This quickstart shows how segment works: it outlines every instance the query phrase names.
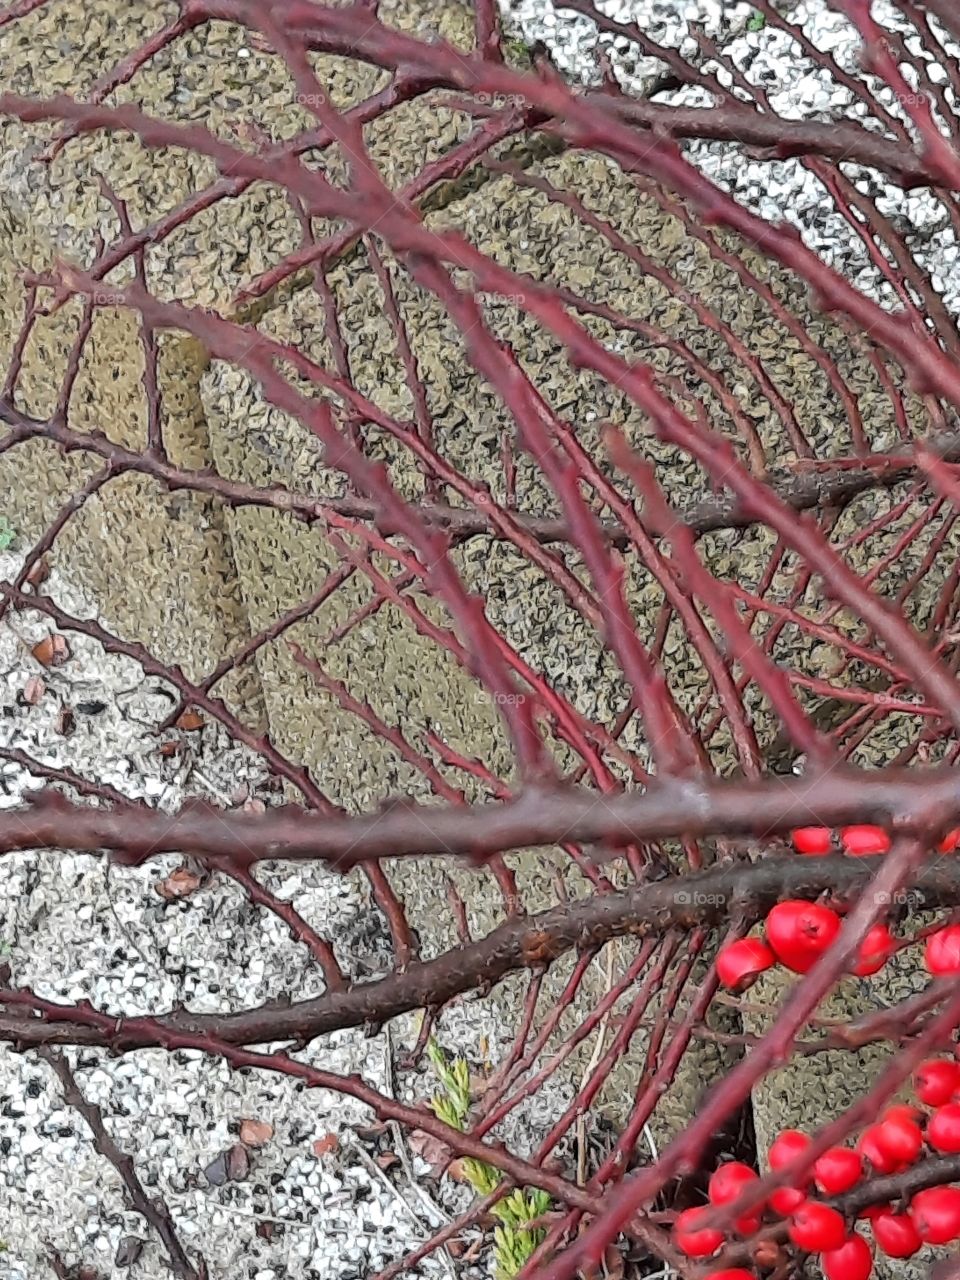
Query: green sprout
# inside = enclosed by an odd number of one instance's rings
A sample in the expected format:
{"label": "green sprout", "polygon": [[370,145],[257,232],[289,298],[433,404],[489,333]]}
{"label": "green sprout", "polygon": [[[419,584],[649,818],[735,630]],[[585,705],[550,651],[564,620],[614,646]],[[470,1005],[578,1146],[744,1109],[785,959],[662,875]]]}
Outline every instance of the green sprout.
{"label": "green sprout", "polygon": [[762,12],[754,10],[751,14],[746,24],[746,29],[751,32],[755,32],[763,29],[766,24],[766,17]]}
{"label": "green sprout", "polygon": [[[495,1280],[510,1280],[517,1275],[545,1237],[545,1229],[527,1226],[548,1211],[551,1203],[549,1194],[539,1189],[514,1188],[492,1207],[491,1213],[499,1220],[494,1229]],[[432,1098],[431,1106],[438,1119],[460,1131],[465,1131],[470,1105],[469,1069],[463,1058],[449,1059],[432,1036],[427,1045],[427,1054],[443,1090]],[[502,1180],[499,1171],[482,1161],[467,1157],[460,1162],[465,1178],[479,1195],[485,1196],[496,1190]]]}
{"label": "green sprout", "polygon": [[0,552],[7,550],[15,540],[16,534],[6,517],[0,515]]}
{"label": "green sprout", "polygon": [[502,41],[503,52],[509,65],[522,69],[532,66],[529,47],[522,38],[515,37],[508,37]]}

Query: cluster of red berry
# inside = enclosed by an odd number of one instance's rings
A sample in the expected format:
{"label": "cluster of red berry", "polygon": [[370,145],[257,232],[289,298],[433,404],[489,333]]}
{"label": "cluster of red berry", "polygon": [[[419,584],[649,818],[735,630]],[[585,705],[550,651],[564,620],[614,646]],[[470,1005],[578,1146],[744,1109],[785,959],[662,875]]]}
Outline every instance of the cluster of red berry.
{"label": "cluster of red berry", "polygon": [[[747,937],[722,947],[717,957],[717,975],[723,985],[737,992],[745,990],[761,973],[778,963],[797,973],[806,973],[837,938],[841,924],[838,913],[822,904],[789,899],[774,906],[765,920],[765,938]],[[927,937],[924,957],[926,968],[934,977],[960,973],[960,923],[939,929]],[[878,973],[899,946],[886,923],[877,923],[866,933],[850,971],[861,978]],[[840,829],[839,836],[842,847],[849,855],[864,856],[885,853],[890,847],[890,837],[880,826],[858,825]],[[834,833],[826,827],[806,827],[792,831],[793,842],[799,854],[820,857],[833,851]],[[960,846],[960,828],[954,828],[938,843],[938,852],[955,852]]]}
{"label": "cluster of red berry", "polygon": [[[835,851],[835,834],[838,838],[841,850],[851,856],[867,856],[887,853],[891,846],[890,836],[882,827],[868,824],[858,824],[841,828],[837,834],[828,828],[812,826],[795,829],[791,834],[794,847],[798,853],[808,856],[824,856]],[[941,853],[956,852],[960,846],[960,826],[949,831],[937,845],[937,851]]]}
{"label": "cluster of red berry", "polygon": [[[837,1208],[811,1197],[812,1189],[824,1196],[839,1196],[851,1191],[867,1174],[886,1175],[904,1172],[922,1156],[925,1144],[938,1153],[960,1153],[960,1063],[950,1058],[935,1058],[921,1065],[913,1079],[917,1098],[929,1111],[910,1105],[893,1105],[861,1134],[855,1149],[838,1146],[827,1149],[813,1164],[810,1173],[794,1184],[778,1188],[765,1201],[734,1221],[736,1233],[745,1238],[760,1232],[764,1213],[786,1219],[789,1238],[799,1249],[820,1255],[825,1280],[868,1280],[873,1270],[873,1251],[865,1238],[848,1227],[847,1219]],[[940,1245],[960,1239],[960,1186],[936,1186],[917,1191],[906,1210],[898,1211],[889,1203],[868,1206],[858,1216],[868,1221],[878,1249],[888,1257],[900,1259],[912,1256],[925,1244]],[[730,1162],[715,1169],[708,1184],[709,1204],[680,1212],[674,1225],[674,1240],[681,1253],[694,1258],[711,1258],[726,1241],[722,1232],[703,1223],[714,1208],[736,1202],[758,1179],[758,1174],[742,1162]],[[772,1171],[782,1170],[804,1155],[812,1140],[799,1130],[786,1130],[775,1139],[768,1154]],[[741,1267],[712,1272],[707,1280],[757,1280],[754,1273]]]}

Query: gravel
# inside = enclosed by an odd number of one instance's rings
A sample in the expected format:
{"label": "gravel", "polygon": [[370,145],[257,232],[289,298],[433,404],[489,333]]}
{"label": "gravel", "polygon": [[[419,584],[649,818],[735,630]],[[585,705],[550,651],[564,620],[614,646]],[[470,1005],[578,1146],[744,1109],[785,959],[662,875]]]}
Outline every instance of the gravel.
{"label": "gravel", "polygon": [[[438,1184],[434,1211],[395,1168],[379,1177],[376,1139],[355,1135],[374,1119],[366,1106],[265,1071],[233,1073],[224,1062],[199,1053],[150,1050],[114,1059],[99,1051],[67,1052],[82,1094],[102,1109],[108,1131],[135,1163],[149,1196],[163,1195],[187,1252],[203,1251],[213,1280],[314,1275],[337,1280],[366,1277],[409,1251],[472,1197],[446,1177]],[[164,902],[155,886],[181,862],[169,856],[137,869],[117,868],[87,854],[19,853],[5,856],[0,916],[0,958],[11,966],[13,981],[55,1001],[88,999],[105,1012],[136,1014],[183,1003],[196,1011],[218,1011],[261,1003],[287,992],[303,998],[323,990],[316,967],[278,919],[252,905],[232,882],[214,878],[180,901]],[[276,801],[260,761],[213,725],[180,736],[184,753],[166,758],[151,727],[170,710],[172,692],[127,659],[106,654],[96,642],[71,634],[64,665],[44,667],[30,652],[50,631],[41,615],[24,610],[0,624],[0,747],[18,747],[47,765],[66,768],[169,810],[198,795],[223,804]],[[65,1102],[52,1068],[34,1054],[0,1053],[0,1278],[30,1280],[51,1273],[46,1249],[55,1248],[69,1265],[91,1265],[99,1276],[166,1277],[171,1274],[157,1239],[126,1201],[119,1176],[94,1147],[86,1123]],[[375,917],[358,878],[267,864],[263,880],[330,936],[347,973],[375,974],[383,969]],[[347,1030],[313,1041],[300,1059],[338,1073],[357,1073],[378,1089],[420,1102],[437,1086],[424,1072],[399,1071],[394,1062],[416,1039],[412,1017],[375,1036]],[[484,1036],[496,1053],[499,1042],[483,1001],[463,1005],[444,1020],[440,1042],[480,1063]],[[216,1185],[216,1158],[235,1145],[243,1118],[266,1121],[274,1130],[268,1143],[248,1152],[251,1170],[243,1180]],[[43,782],[8,760],[0,760],[0,805],[12,807]],[[43,589],[79,616],[91,617],[89,603],[55,570]],[[127,1237],[146,1241],[129,1273],[115,1262]],[[73,706],[76,728],[66,737],[57,730],[62,707]],[[449,1275],[443,1258],[426,1261],[413,1275]],[[20,561],[0,554],[0,580],[15,577]],[[313,1143],[332,1135],[334,1150],[318,1156]],[[410,1152],[409,1165],[421,1176],[429,1166]],[[484,1273],[463,1266],[464,1278]]]}
{"label": "gravel", "polygon": [[[769,93],[771,108],[785,118],[830,121],[847,119],[877,127],[866,104],[811,58],[791,35],[769,22],[755,30],[755,12],[748,3],[723,4],[713,0],[601,0],[597,10],[621,24],[635,23],[661,45],[672,47],[728,88],[734,80],[727,68],[701,55],[690,24],[699,24],[745,80]],[[769,161],[747,157],[740,147],[727,143],[692,142],[684,145],[685,155],[713,181],[764,218],[792,222],[812,250],[869,295],[892,307],[897,297],[869,257],[866,248],[818,178],[800,159]],[[625,36],[599,30],[595,22],[548,0],[506,0],[502,5],[506,25],[525,40],[545,44],[562,73],[585,83],[599,83],[598,48],[608,56],[623,87],[636,94],[649,90],[666,68],[661,61],[648,57]],[[844,173],[902,233],[914,258],[928,273],[951,314],[960,314],[960,244],[946,208],[932,192],[924,189],[905,193],[862,165],[845,164]],[[849,21],[823,0],[806,0],[797,4],[781,3],[777,8],[845,72],[858,73],[860,40]],[[878,22],[905,35],[908,49],[930,61],[912,27],[891,3],[881,2],[872,7]],[[658,95],[657,102],[705,106],[713,100],[704,87],[689,86]],[[907,117],[889,88],[871,78],[878,101],[903,121]],[[960,57],[960,48],[944,36],[943,45],[952,58]],[[930,76],[943,84],[947,73],[935,65]],[[737,87],[735,95],[746,100],[748,95]]]}

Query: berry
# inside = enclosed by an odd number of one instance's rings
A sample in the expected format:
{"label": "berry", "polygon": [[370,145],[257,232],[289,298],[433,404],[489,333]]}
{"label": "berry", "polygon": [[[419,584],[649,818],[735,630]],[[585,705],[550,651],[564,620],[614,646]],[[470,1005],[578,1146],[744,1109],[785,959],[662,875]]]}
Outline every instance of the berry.
{"label": "berry", "polygon": [[[711,1176],[708,1185],[708,1194],[711,1204],[720,1205],[732,1203],[752,1184],[759,1180],[757,1173],[744,1163],[733,1161],[719,1166]],[[759,1226],[762,1205],[737,1219],[735,1225],[737,1232],[742,1235],[752,1235]]]}
{"label": "berry", "polygon": [[893,1157],[885,1146],[878,1141],[877,1132],[880,1126],[874,1125],[866,1128],[857,1143],[857,1149],[865,1160],[869,1162],[875,1172],[882,1175],[891,1174],[902,1171],[905,1166],[901,1161]]}
{"label": "berry", "polygon": [[894,1104],[887,1108],[883,1115],[884,1119],[893,1118],[904,1119],[919,1124],[926,1119],[925,1113],[917,1106],[910,1104]]}
{"label": "berry", "polygon": [[938,1186],[918,1192],[911,1204],[911,1213],[919,1236],[926,1244],[945,1244],[960,1236],[960,1189],[950,1186]]}
{"label": "berry", "polygon": [[856,976],[863,977],[870,976],[878,972],[896,950],[896,942],[887,925],[878,923],[870,928],[858,950],[857,958],[851,970]]}
{"label": "berry", "polygon": [[774,953],[763,940],[756,938],[744,938],[728,944],[721,948],[717,955],[716,964],[717,975],[722,985],[736,992],[744,991],[760,973],[773,966],[776,961]]}
{"label": "berry", "polygon": [[829,828],[812,826],[795,829],[791,833],[793,844],[798,853],[810,856],[824,855],[830,852],[832,845],[832,833]]}
{"label": "berry", "polygon": [[857,1217],[863,1219],[872,1219],[886,1212],[890,1212],[890,1203],[883,1204],[874,1204],[866,1206],[857,1213]]}
{"label": "berry", "polygon": [[792,1212],[788,1233],[790,1237],[797,1246],[809,1252],[823,1253],[837,1250],[846,1242],[847,1231],[843,1215],[835,1209],[816,1201],[807,1200]]}
{"label": "berry", "polygon": [[934,1111],[927,1127],[927,1138],[931,1146],[943,1153],[960,1153],[960,1102],[950,1102]]}
{"label": "berry", "polygon": [[732,1161],[719,1166],[710,1177],[708,1185],[708,1196],[712,1204],[720,1205],[730,1203],[739,1197],[749,1184],[758,1180],[758,1174],[743,1162]]}
{"label": "berry", "polygon": [[706,1205],[685,1210],[678,1215],[673,1228],[674,1241],[681,1252],[690,1257],[708,1257],[715,1253],[724,1242],[723,1233],[714,1228],[706,1228],[698,1225],[709,1211]]}
{"label": "berry", "polygon": [[926,943],[924,960],[927,969],[934,977],[960,973],[960,925],[954,924],[939,930],[929,936]]}
{"label": "berry", "polygon": [[874,1143],[877,1149],[891,1161],[901,1168],[913,1163],[919,1155],[923,1146],[923,1134],[919,1126],[913,1118],[899,1110],[891,1109],[884,1116],[880,1123],[872,1127]]}
{"label": "berry", "polygon": [[873,1270],[873,1259],[870,1247],[861,1236],[854,1234],[837,1250],[825,1253],[821,1260],[825,1280],[868,1280]]}
{"label": "berry", "polygon": [[922,1246],[922,1241],[912,1217],[908,1214],[896,1214],[886,1209],[873,1216],[872,1227],[875,1239],[882,1252],[891,1258],[905,1258],[913,1256]]}
{"label": "berry", "polygon": [[705,1280],[757,1280],[754,1274],[742,1268],[732,1268],[709,1273]]}
{"label": "berry", "polygon": [[890,837],[881,827],[861,824],[842,828],[840,834],[843,847],[848,854],[855,856],[863,856],[886,853],[891,847]]}
{"label": "berry", "polygon": [[788,900],[774,906],[766,918],[765,929],[767,940],[780,962],[797,973],[805,973],[811,968],[822,953],[828,949],[840,931],[840,920],[836,913],[821,904],[805,902],[801,900]]}
{"label": "berry", "polygon": [[960,1065],[950,1059],[931,1059],[921,1064],[914,1075],[914,1087],[918,1099],[927,1106],[936,1107],[942,1106],[950,1101],[954,1092],[960,1085]]}
{"label": "berry", "polygon": [[960,827],[955,827],[946,833],[937,846],[938,852],[945,853],[956,852],[960,844]]}
{"label": "berry", "polygon": [[806,1197],[804,1191],[791,1187],[781,1187],[770,1194],[769,1203],[773,1210],[782,1217],[787,1217],[800,1205],[805,1201]]}
{"label": "berry", "polygon": [[842,1147],[832,1147],[822,1154],[813,1166],[814,1179],[820,1191],[829,1196],[841,1194],[856,1185],[863,1173],[863,1163],[861,1155],[855,1151]]}
{"label": "berry", "polygon": [[784,1130],[779,1134],[771,1145],[768,1155],[769,1163],[772,1170],[778,1170],[785,1167],[805,1151],[811,1144],[811,1137],[798,1130]]}

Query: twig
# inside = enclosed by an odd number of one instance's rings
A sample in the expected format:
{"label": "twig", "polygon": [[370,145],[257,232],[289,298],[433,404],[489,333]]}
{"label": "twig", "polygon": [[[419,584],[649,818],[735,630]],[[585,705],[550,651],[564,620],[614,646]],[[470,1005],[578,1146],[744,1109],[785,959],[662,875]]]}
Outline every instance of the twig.
{"label": "twig", "polygon": [[63,1054],[48,1047],[41,1047],[37,1052],[52,1068],[60,1080],[65,1101],[81,1115],[91,1130],[94,1146],[115,1168],[123,1182],[133,1207],[158,1234],[168,1255],[171,1268],[181,1280],[202,1280],[206,1273],[206,1267],[201,1257],[198,1271],[190,1262],[177,1235],[169,1210],[162,1198],[155,1202],[150,1199],[138,1177],[133,1160],[121,1151],[106,1129],[100,1109],[84,1097]]}

